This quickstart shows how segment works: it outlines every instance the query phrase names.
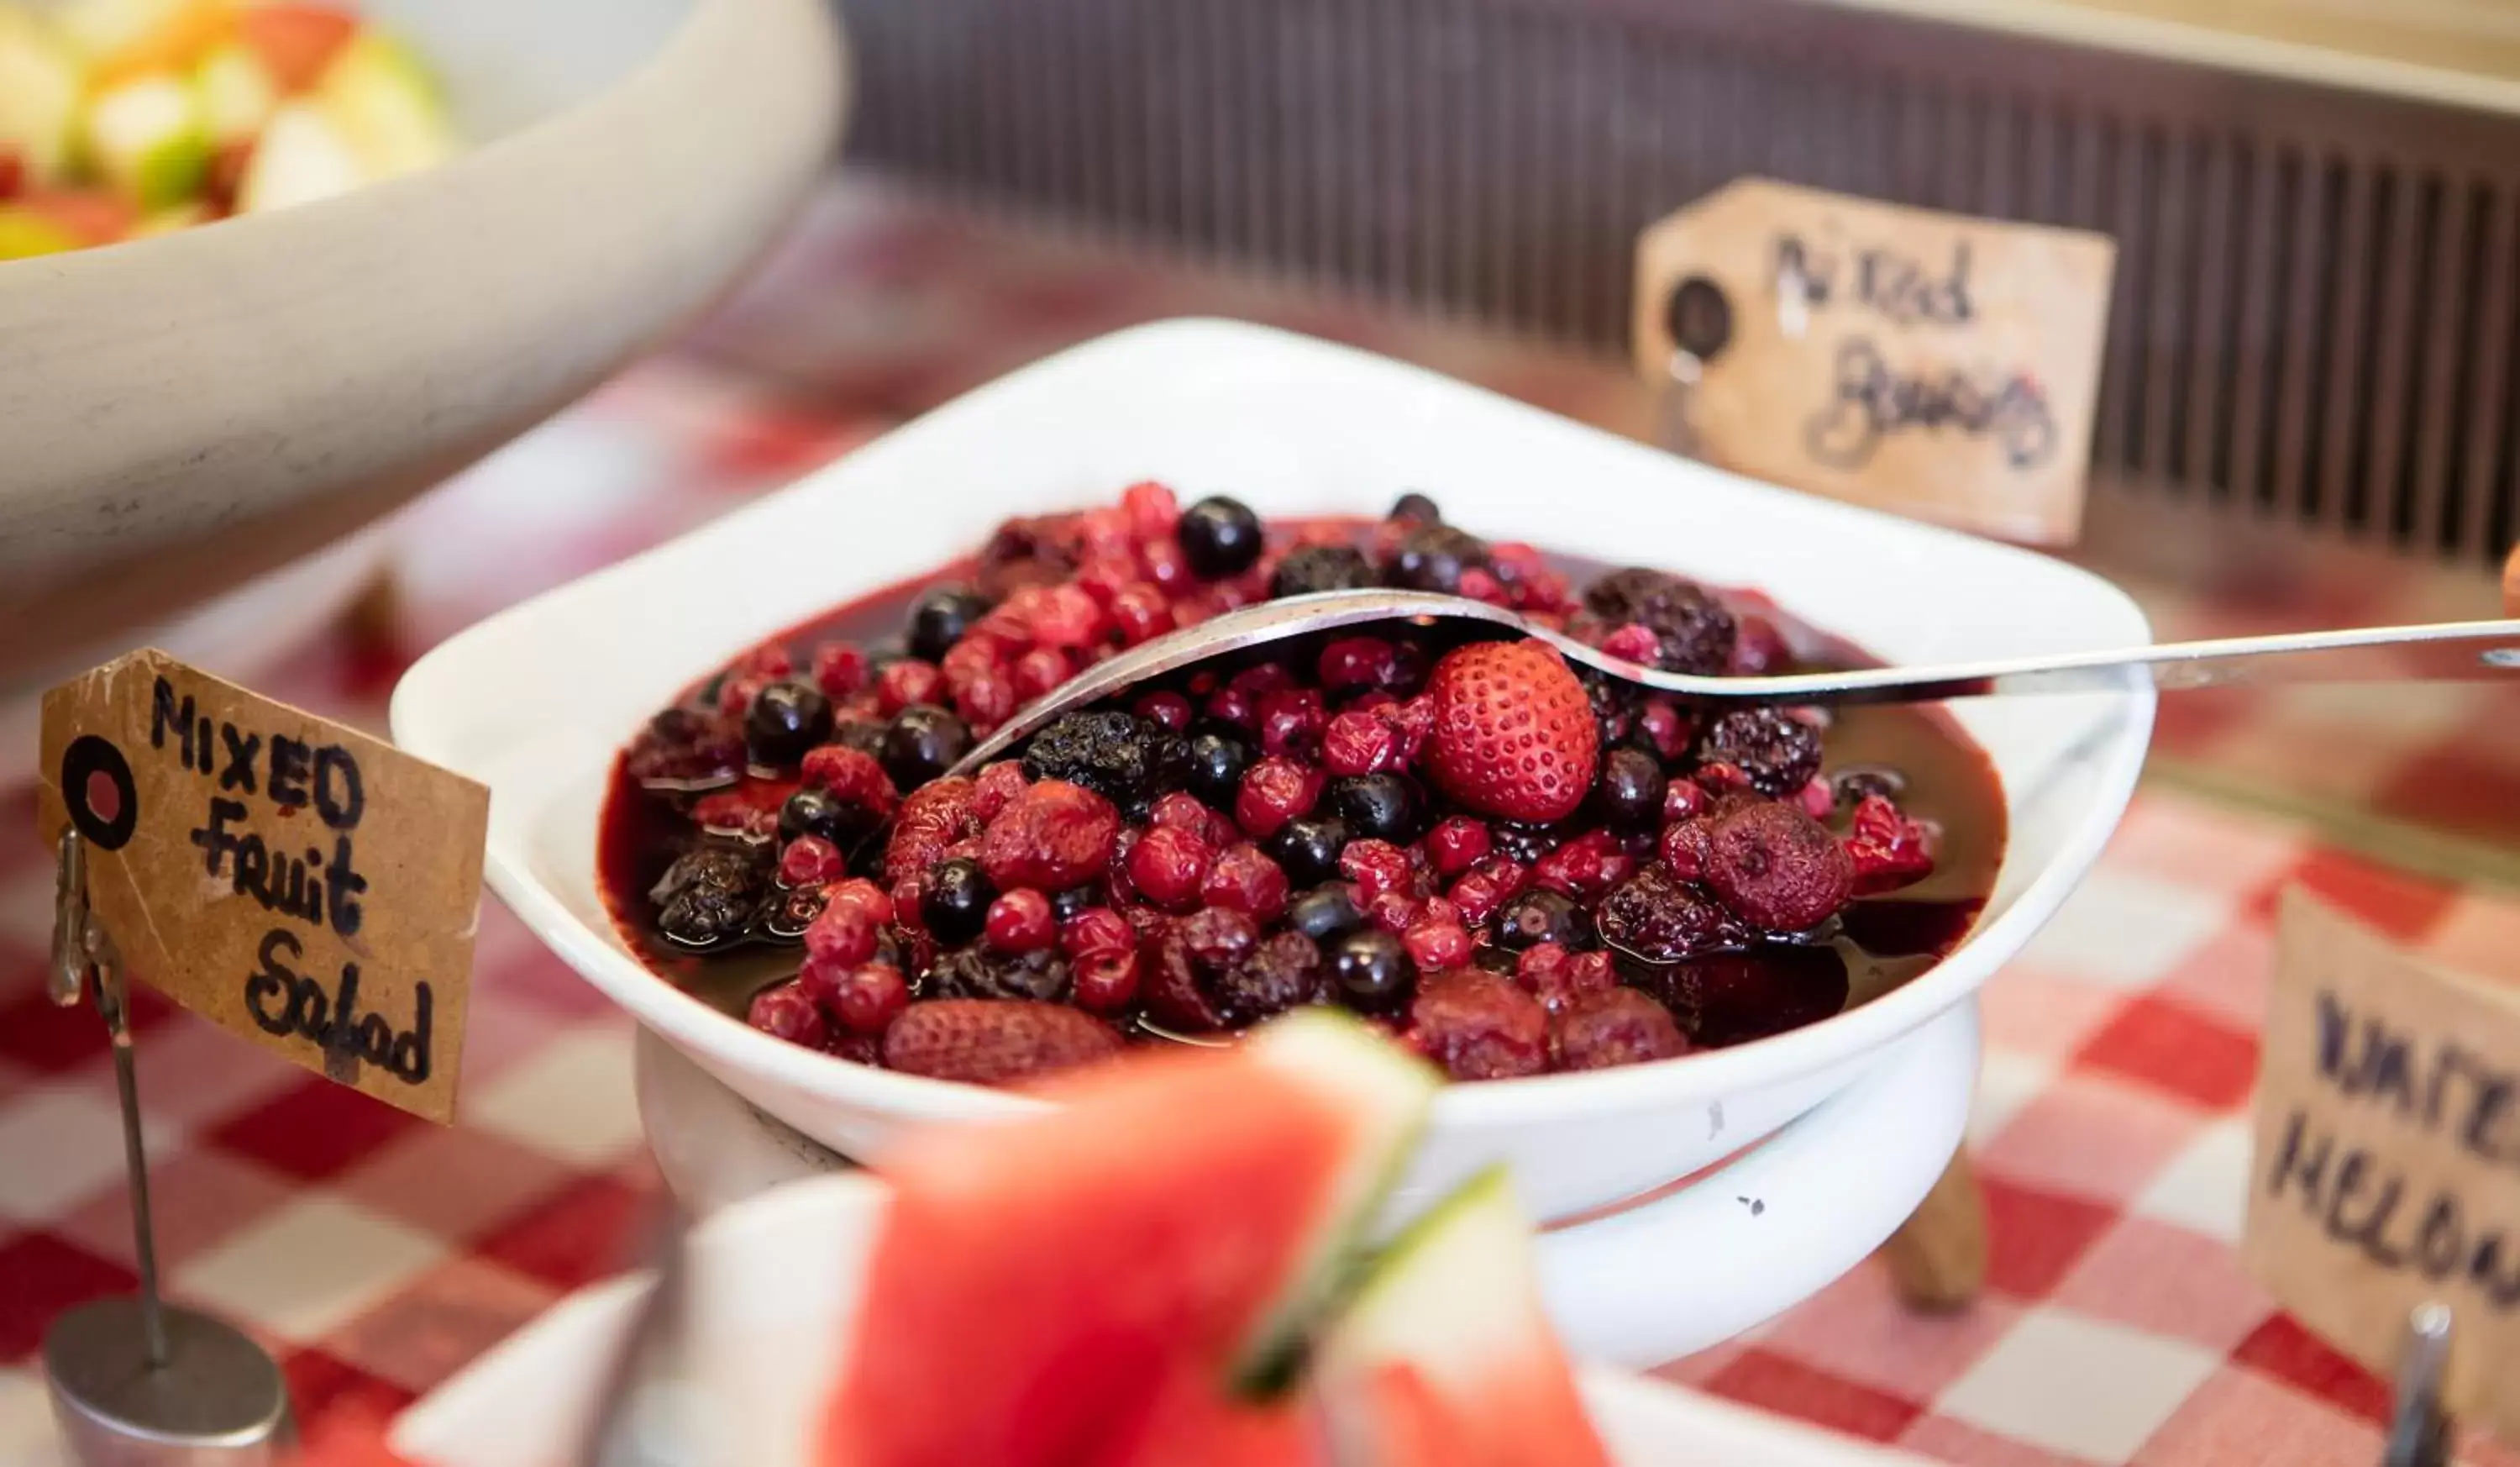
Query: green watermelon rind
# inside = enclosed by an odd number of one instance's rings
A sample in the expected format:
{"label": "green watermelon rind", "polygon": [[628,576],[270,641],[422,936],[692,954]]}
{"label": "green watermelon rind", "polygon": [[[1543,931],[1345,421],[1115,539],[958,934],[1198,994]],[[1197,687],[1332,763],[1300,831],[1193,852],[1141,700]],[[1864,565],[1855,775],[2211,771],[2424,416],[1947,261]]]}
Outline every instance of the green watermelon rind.
{"label": "green watermelon rind", "polygon": [[1291,1389],[1322,1322],[1340,1311],[1376,1256],[1370,1237],[1394,1187],[1415,1156],[1443,1080],[1432,1067],[1396,1046],[1366,1024],[1328,1010],[1313,1009],[1291,1015],[1261,1030],[1251,1048],[1264,1063],[1288,1069],[1314,1084],[1354,1095],[1357,1115],[1383,1119],[1389,1134],[1354,1147],[1351,1174],[1338,1189],[1311,1251],[1293,1271],[1292,1283],[1253,1327],[1229,1370],[1228,1386],[1238,1395],[1262,1399]]}
{"label": "green watermelon rind", "polygon": [[[1323,1347],[1324,1364],[1419,1356],[1420,1343],[1408,1338],[1418,1327],[1436,1327],[1445,1337],[1422,1343],[1437,1346],[1458,1343],[1446,1324],[1462,1297],[1464,1262],[1471,1265],[1483,1292],[1504,1298],[1527,1298],[1536,1278],[1531,1265],[1529,1225],[1516,1202],[1507,1166],[1501,1162],[1481,1169],[1418,1217],[1370,1260]],[[1508,1281],[1497,1274],[1500,1267],[1518,1269],[1522,1278]]]}

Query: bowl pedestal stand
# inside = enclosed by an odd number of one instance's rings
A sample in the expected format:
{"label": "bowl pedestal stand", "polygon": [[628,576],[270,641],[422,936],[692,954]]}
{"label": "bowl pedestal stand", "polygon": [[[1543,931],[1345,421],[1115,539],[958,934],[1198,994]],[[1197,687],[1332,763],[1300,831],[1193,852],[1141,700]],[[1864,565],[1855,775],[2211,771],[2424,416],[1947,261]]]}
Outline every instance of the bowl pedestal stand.
{"label": "bowl pedestal stand", "polygon": [[[1757,1145],[1688,1182],[1634,1204],[1549,1230],[1540,1244],[1544,1288],[1556,1326],[1580,1355],[1605,1363],[1651,1366],[1730,1338],[1808,1297],[1859,1263],[1913,1215],[1929,1224],[1949,1204],[1948,1188],[1937,1188],[1960,1144],[1978,1066],[1979,1026],[1974,1000],[1956,1007],[1889,1045],[1842,1090]],[[650,1031],[637,1034],[635,1086],[643,1126],[665,1182],[696,1217],[792,1179],[855,1165],[748,1103]],[[1961,1197],[1974,1214],[1974,1184]]]}

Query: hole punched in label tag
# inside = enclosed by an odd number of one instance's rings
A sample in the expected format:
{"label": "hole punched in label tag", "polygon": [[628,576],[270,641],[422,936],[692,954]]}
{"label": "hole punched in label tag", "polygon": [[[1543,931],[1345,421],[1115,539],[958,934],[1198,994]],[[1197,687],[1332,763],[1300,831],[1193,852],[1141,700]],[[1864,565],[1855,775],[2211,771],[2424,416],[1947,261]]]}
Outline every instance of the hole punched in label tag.
{"label": "hole punched in label tag", "polygon": [[1692,395],[1707,364],[1720,355],[1732,340],[1732,307],[1724,290],[1705,275],[1692,275],[1679,282],[1670,295],[1666,307],[1666,326],[1673,344],[1666,371],[1667,378],[1661,403],[1661,440],[1673,451],[1694,458],[1698,441],[1691,417]]}

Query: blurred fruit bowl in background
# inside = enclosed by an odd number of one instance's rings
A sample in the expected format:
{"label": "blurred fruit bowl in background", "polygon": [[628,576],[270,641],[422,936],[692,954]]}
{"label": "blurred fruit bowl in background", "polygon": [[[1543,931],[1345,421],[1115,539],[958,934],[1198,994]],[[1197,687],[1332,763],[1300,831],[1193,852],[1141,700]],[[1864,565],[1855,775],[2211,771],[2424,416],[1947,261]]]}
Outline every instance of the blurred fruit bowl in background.
{"label": "blurred fruit bowl in background", "polygon": [[[0,0],[0,165],[12,174],[12,230],[121,242],[0,261],[0,711],[47,682],[158,636],[186,611],[344,537],[563,406],[715,298],[766,246],[831,153],[845,88],[845,61],[825,0],[359,0],[356,14],[239,0]],[[164,227],[213,210],[224,187],[239,209],[210,228]],[[272,608],[276,620],[321,620],[303,603]]]}
{"label": "blurred fruit bowl in background", "polygon": [[39,10],[24,0],[0,0],[0,261],[142,238],[225,217],[311,202],[434,165],[452,156],[457,145],[440,90],[425,60],[400,39],[337,5],[229,0],[82,0]]}

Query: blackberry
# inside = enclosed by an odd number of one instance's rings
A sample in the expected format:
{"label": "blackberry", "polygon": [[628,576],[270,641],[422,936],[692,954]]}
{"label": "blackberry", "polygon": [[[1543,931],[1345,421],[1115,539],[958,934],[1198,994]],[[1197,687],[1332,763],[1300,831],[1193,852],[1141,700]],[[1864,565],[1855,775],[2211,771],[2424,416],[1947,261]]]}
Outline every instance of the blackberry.
{"label": "blackberry", "polygon": [[1500,820],[1490,824],[1492,850],[1524,865],[1530,865],[1556,848],[1564,841],[1566,833],[1562,827]]}
{"label": "blackberry", "polygon": [[1577,665],[1573,668],[1579,682],[1584,688],[1598,730],[1601,746],[1607,748],[1627,742],[1636,731],[1636,716],[1642,698],[1634,684],[1587,665]]}
{"label": "blackberry", "polygon": [[1608,894],[1596,915],[1600,939],[1627,954],[1649,963],[1667,964],[1745,945],[1752,936],[1736,917],[1722,904],[1690,884],[1682,882],[1658,865],[1645,866]]}
{"label": "blackberry", "polygon": [[1381,568],[1385,583],[1408,589],[1450,594],[1458,591],[1463,571],[1487,567],[1489,556],[1487,542],[1464,531],[1438,522],[1418,525],[1403,535]]}
{"label": "blackberry", "polygon": [[1635,621],[1654,631],[1661,646],[1657,665],[1665,670],[1709,675],[1728,672],[1738,634],[1737,619],[1715,594],[1693,581],[1663,572],[1634,567],[1607,574],[1593,583],[1584,594],[1585,610],[1612,627]]}
{"label": "blackberry", "polygon": [[1159,746],[1166,738],[1159,726],[1118,711],[1068,712],[1037,733],[1027,745],[1020,763],[1029,780],[1059,779],[1090,789],[1118,804],[1128,804],[1151,793],[1163,758]]}
{"label": "blackberry", "polygon": [[1272,574],[1271,596],[1283,597],[1325,591],[1369,588],[1376,584],[1373,567],[1360,551],[1343,545],[1315,545],[1301,547],[1289,553]]}
{"label": "blackberry", "polygon": [[1324,965],[1320,946],[1299,932],[1282,931],[1260,941],[1247,957],[1215,975],[1207,986],[1211,1002],[1227,1028],[1245,1028],[1316,999]]}
{"label": "blackberry", "polygon": [[772,885],[774,859],[769,846],[712,840],[696,847],[675,860],[649,894],[657,908],[656,929],[669,940],[684,947],[708,948],[725,945],[742,938]]}
{"label": "blackberry", "polygon": [[1055,946],[1013,955],[992,952],[977,943],[941,955],[926,976],[922,998],[1015,999],[1057,1003],[1065,1001],[1072,987],[1070,967]]}
{"label": "blackberry", "polygon": [[1696,753],[1700,762],[1727,762],[1742,769],[1758,792],[1779,800],[1800,790],[1820,771],[1822,742],[1817,729],[1774,708],[1755,708],[1728,713],[1710,723],[1699,741]]}

